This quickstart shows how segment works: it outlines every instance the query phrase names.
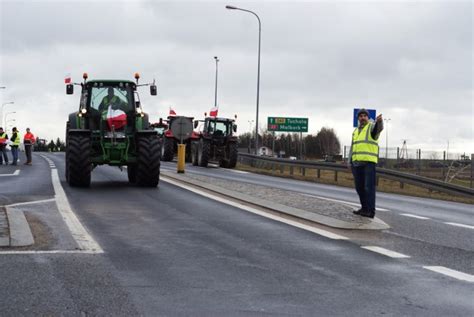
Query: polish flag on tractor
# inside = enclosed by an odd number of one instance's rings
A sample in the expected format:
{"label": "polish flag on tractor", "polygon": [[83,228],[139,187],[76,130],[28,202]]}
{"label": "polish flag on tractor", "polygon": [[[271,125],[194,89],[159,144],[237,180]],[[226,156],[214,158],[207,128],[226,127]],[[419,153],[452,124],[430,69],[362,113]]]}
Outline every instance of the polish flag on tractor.
{"label": "polish flag on tractor", "polygon": [[71,79],[71,74],[69,73],[67,74],[66,75],[64,80],[65,82],[65,84],[70,84],[72,80]]}
{"label": "polish flag on tractor", "polygon": [[126,126],[127,122],[127,117],[125,112],[121,110],[117,109],[118,110],[114,110],[109,106],[107,114],[107,122],[110,129],[112,129],[113,125],[115,130],[118,130]]}
{"label": "polish flag on tractor", "polygon": [[218,113],[218,107],[213,107],[210,111],[209,115],[211,116],[209,117],[217,117]]}
{"label": "polish flag on tractor", "polygon": [[170,107],[169,110],[169,116],[176,116],[177,115],[175,111],[175,110]]}

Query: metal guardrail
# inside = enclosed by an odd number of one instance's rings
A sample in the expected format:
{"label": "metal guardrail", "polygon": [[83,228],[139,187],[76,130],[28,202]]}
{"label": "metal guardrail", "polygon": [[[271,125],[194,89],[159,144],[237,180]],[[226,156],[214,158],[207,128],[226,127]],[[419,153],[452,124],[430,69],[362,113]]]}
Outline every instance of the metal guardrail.
{"label": "metal guardrail", "polygon": [[[320,176],[320,170],[330,170],[335,172],[335,180],[337,183],[337,172],[348,172],[346,164],[327,162],[292,160],[275,158],[258,156],[244,153],[239,153],[238,159],[240,163],[250,165],[259,168],[271,168],[275,172],[278,166],[282,174],[284,166],[290,166],[290,174],[292,174],[294,168],[300,168],[304,177],[306,169],[314,169],[318,171],[317,175]],[[403,184],[409,184],[435,191],[467,197],[474,198],[474,189],[448,183],[442,181],[421,176],[383,168],[377,167],[377,177],[380,177],[400,182],[400,187],[403,188]]]}

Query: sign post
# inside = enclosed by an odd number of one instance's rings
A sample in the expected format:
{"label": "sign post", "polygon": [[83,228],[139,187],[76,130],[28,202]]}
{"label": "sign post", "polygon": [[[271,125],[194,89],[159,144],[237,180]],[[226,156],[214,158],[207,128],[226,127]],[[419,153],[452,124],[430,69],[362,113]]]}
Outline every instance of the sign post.
{"label": "sign post", "polygon": [[177,173],[185,173],[185,160],[186,146],[183,141],[187,140],[191,136],[193,129],[192,122],[185,117],[176,117],[172,122],[170,128],[174,135],[181,141],[178,145]]}
{"label": "sign post", "polygon": [[[272,131],[275,136],[275,132],[290,132],[299,133],[299,154],[301,160],[302,158],[303,138],[302,136],[303,132],[308,132],[308,118],[302,118],[280,117],[268,117],[268,125],[267,127],[268,131]],[[273,147],[273,153],[274,151],[274,145]]]}

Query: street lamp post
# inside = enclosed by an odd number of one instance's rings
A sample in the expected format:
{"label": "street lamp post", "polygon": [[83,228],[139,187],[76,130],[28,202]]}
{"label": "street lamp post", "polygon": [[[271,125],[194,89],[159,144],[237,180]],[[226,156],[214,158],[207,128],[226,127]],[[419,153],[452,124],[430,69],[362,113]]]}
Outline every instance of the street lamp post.
{"label": "street lamp post", "polygon": [[255,131],[256,129],[255,151],[255,155],[258,155],[258,132],[259,104],[259,98],[260,76],[260,72],[261,40],[261,21],[259,17],[255,12],[233,6],[228,5],[227,4],[226,9],[234,10],[238,10],[250,13],[254,15],[257,18],[259,26],[258,52],[258,59],[257,80],[257,86],[256,107],[256,126]]}
{"label": "street lamp post", "polygon": [[219,58],[216,56],[214,56],[215,61],[216,65],[215,82],[215,102],[214,107],[217,108],[217,95],[218,79],[218,66]]}
{"label": "street lamp post", "polygon": [[250,132],[249,139],[249,153],[252,151],[250,151],[251,149],[251,145],[252,141],[251,143],[252,133],[252,125],[254,121],[255,120],[248,120],[249,126],[249,134]]}
{"label": "street lamp post", "polygon": [[2,121],[0,123],[4,123],[4,108],[5,106],[10,104],[14,104],[14,102],[12,101],[4,103],[3,103],[1,108],[2,112],[1,111],[2,115],[2,118],[1,116]]}
{"label": "street lamp post", "polygon": [[385,129],[386,131],[386,146],[385,161],[386,166],[388,163],[388,133],[388,122],[392,120],[389,118],[385,118],[383,119],[386,123]]}
{"label": "street lamp post", "polygon": [[11,114],[16,114],[16,113],[14,110],[13,112],[9,112],[5,114],[4,119],[4,125],[6,129],[6,124],[8,115]]}

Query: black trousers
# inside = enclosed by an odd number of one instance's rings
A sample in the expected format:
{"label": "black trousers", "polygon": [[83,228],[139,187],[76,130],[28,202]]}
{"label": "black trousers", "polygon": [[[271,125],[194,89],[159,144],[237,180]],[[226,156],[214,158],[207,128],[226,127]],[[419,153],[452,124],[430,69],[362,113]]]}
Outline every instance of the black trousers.
{"label": "black trousers", "polygon": [[25,149],[25,153],[27,158],[27,162],[25,163],[31,163],[32,161],[32,145],[30,144],[26,144],[24,145]]}
{"label": "black trousers", "polygon": [[352,172],[354,177],[355,187],[357,192],[359,196],[360,202],[363,210],[370,213],[375,212],[376,190],[376,164],[369,162],[365,162],[359,165],[352,165]]}
{"label": "black trousers", "polygon": [[6,148],[6,146],[0,146],[0,163],[3,164],[3,160],[6,162],[4,163],[8,163],[9,160],[8,159]]}

